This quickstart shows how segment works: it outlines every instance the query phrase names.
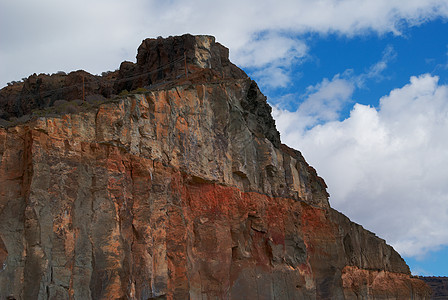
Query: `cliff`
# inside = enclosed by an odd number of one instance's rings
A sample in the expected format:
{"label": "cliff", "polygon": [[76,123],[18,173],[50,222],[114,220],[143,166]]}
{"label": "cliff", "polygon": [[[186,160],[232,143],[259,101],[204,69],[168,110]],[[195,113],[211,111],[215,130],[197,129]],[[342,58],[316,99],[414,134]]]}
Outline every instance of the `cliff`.
{"label": "cliff", "polygon": [[[409,268],[396,251],[382,240],[330,207],[325,183],[299,152],[282,144],[266,99],[252,80],[229,61],[227,49],[215,42],[213,37],[185,35],[166,39],[146,39],[138,49],[137,64],[124,62],[119,70],[98,78],[97,85],[89,85],[88,95],[103,98],[94,105],[77,101],[79,93],[69,94],[73,88],[66,81],[82,73],[85,81],[90,76],[79,71],[68,75],[33,75],[24,82],[0,90],[0,100],[5,118],[21,118],[28,113],[27,122],[0,128],[0,284],[0,298],[33,299],[345,299],[429,299],[429,290],[424,282],[410,276]],[[72,101],[77,112],[68,114],[53,114],[58,100]],[[123,90],[135,90],[130,95],[112,96]],[[41,83],[30,89],[30,82],[39,79]]]}

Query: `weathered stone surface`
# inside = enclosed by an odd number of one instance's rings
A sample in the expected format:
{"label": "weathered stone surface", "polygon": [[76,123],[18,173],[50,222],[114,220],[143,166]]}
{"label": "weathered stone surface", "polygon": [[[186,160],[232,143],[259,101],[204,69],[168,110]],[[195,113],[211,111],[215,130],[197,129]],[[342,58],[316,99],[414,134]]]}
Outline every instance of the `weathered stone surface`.
{"label": "weathered stone surface", "polygon": [[352,266],[348,266],[343,269],[342,274],[344,292],[344,296],[348,299],[366,299],[370,298],[377,299],[429,299],[428,288],[423,281],[410,277],[404,274],[396,273],[392,273],[382,270],[370,270],[362,269]]}
{"label": "weathered stone surface", "polygon": [[19,118],[24,115],[31,114],[34,110],[49,107],[54,105],[56,101],[61,100],[71,101],[83,99],[83,85],[84,87],[84,96],[90,96],[94,95],[98,97],[102,96],[108,97],[114,94],[113,85],[113,81],[116,76],[116,72],[103,77],[90,74],[84,71],[74,71],[67,75],[63,74],[55,74],[51,75],[43,74],[34,74],[28,77],[24,82],[20,82],[4,88],[0,90],[0,118],[7,119],[16,117]]}
{"label": "weathered stone surface", "polygon": [[170,37],[166,39],[161,38],[153,39],[145,39],[138,48],[137,61],[135,64],[130,62],[123,62],[120,67],[118,74],[118,79],[114,87],[116,91],[126,90],[130,91],[140,87],[159,83],[163,81],[175,80],[184,77],[186,73],[193,75],[199,71],[208,70],[207,76],[214,78],[221,78],[236,79],[247,78],[247,75],[240,69],[230,62],[228,49],[220,44],[215,42],[215,38],[211,36],[195,36],[187,34],[186,35]]}
{"label": "weathered stone surface", "polygon": [[244,79],[248,76],[240,69],[230,62],[228,49],[220,44],[215,42],[215,38],[211,36],[195,36],[187,34],[182,36],[144,40],[138,49],[137,63],[123,62],[118,70],[111,72],[105,72],[102,76],[93,75],[81,70],[67,74],[60,72],[51,75],[45,74],[34,74],[30,76],[23,82],[17,82],[0,90],[0,119],[18,118],[31,113],[35,110],[53,106],[57,100],[71,101],[81,99],[92,100],[93,102],[119,94],[124,90],[131,91],[139,88],[148,87],[164,86],[180,79],[184,79],[188,76],[188,80],[198,81],[227,78],[232,79]]}
{"label": "weathered stone surface", "polygon": [[[409,269],[399,255],[381,239],[330,208],[325,183],[307,163],[299,152],[281,144],[269,107],[255,83],[245,76],[234,76],[233,66],[221,59],[222,69],[214,68],[214,52],[193,46],[198,66],[211,64],[212,69],[194,68],[187,82],[184,78],[146,93],[117,98],[88,111],[56,117],[42,117],[18,126],[0,129],[0,259],[4,262],[0,274],[0,299],[10,296],[20,299],[302,299],[428,298],[428,289],[424,283],[410,276]],[[137,66],[152,61],[152,42],[144,42],[139,51]],[[157,49],[182,48],[161,40]],[[209,37],[199,37],[206,45]]]}

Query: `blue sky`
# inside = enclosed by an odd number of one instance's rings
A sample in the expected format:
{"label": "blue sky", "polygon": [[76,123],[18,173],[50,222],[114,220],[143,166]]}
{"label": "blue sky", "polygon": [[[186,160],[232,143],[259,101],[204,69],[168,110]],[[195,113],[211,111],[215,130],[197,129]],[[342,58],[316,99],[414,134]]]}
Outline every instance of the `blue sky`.
{"label": "blue sky", "polygon": [[439,19],[433,22],[429,22],[418,27],[406,28],[400,37],[390,33],[379,35],[371,32],[364,35],[350,38],[334,34],[322,37],[316,36],[309,37],[311,58],[293,70],[302,78],[289,87],[291,92],[303,90],[308,86],[314,84],[324,78],[331,78],[335,74],[342,73],[347,70],[352,70],[356,74],[366,73],[370,67],[382,59],[385,52],[390,51],[390,57],[387,68],[383,73],[383,77],[370,80],[363,88],[357,89],[353,96],[357,102],[377,106],[379,98],[395,88],[401,87],[408,83],[411,75],[427,73],[441,76],[441,83],[446,83],[448,56],[448,23]]}
{"label": "blue sky", "polygon": [[426,276],[447,276],[448,264],[448,259],[447,261],[448,253],[448,247],[446,246],[441,249],[436,251],[432,251],[428,253],[425,257],[420,258],[410,257],[405,257],[406,262],[410,267],[414,274]]}
{"label": "blue sky", "polygon": [[[419,26],[404,28],[402,33],[398,36],[392,33],[378,34],[374,32],[367,32],[360,36],[350,37],[338,34],[330,34],[326,35],[312,34],[297,37],[306,40],[309,48],[309,55],[300,63],[291,66],[290,72],[293,79],[287,87],[281,88],[272,88],[265,86],[265,93],[269,94],[271,101],[275,103],[275,99],[289,93],[296,93],[304,90],[308,87],[315,84],[325,78],[331,78],[336,74],[342,74],[348,70],[358,75],[367,72],[369,68],[381,60],[386,52],[390,51],[390,56],[387,67],[380,78],[368,81],[365,86],[356,90],[352,98],[357,102],[377,106],[380,97],[385,95],[393,89],[404,86],[412,75],[427,73],[440,76],[439,83],[446,84],[448,72],[448,20],[440,19],[425,23]],[[291,101],[289,109],[293,109],[299,103]],[[342,117],[347,117],[350,111],[345,111]],[[247,72],[251,73],[251,68],[247,68]]]}
{"label": "blue sky", "polygon": [[448,0],[332,0],[238,1],[177,0],[165,1],[137,0],[100,0],[56,1],[0,0],[0,87],[34,73],[51,73],[84,69],[94,74],[117,69],[122,60],[135,61],[136,49],[144,38],[188,33],[214,35],[218,41],[229,48],[231,60],[256,80],[273,108],[273,114],[283,142],[301,151],[309,163],[315,167],[329,187],[331,205],[386,240],[404,256],[415,274],[448,275]]}

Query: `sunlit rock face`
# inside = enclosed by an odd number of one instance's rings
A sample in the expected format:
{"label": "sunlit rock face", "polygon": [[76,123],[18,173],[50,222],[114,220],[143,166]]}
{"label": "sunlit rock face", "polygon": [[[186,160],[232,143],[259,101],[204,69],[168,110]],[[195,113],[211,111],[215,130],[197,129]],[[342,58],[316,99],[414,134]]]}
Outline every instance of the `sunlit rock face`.
{"label": "sunlit rock face", "polygon": [[[423,282],[410,276],[409,268],[398,254],[382,240],[330,207],[325,183],[307,163],[299,152],[281,144],[269,106],[254,81],[228,61],[228,51],[210,36],[187,36],[145,40],[139,48],[136,64],[123,63],[111,88],[121,90],[123,82],[129,89],[148,88],[140,93],[110,98],[102,103],[76,113],[33,118],[27,123],[0,129],[0,298],[31,299],[367,299],[427,299],[430,291]],[[149,72],[177,60],[182,62],[157,77],[127,79],[133,74]]]}

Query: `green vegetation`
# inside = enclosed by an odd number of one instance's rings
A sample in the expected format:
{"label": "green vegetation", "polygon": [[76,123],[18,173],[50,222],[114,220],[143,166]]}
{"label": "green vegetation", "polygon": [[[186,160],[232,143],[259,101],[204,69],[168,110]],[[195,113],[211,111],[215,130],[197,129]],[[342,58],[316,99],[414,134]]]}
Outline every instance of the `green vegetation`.
{"label": "green vegetation", "polygon": [[119,95],[120,96],[127,96],[129,93],[129,91],[125,89],[126,90],[122,90]]}
{"label": "green vegetation", "polygon": [[117,96],[126,96],[134,94],[144,94],[148,92],[149,92],[149,90],[145,88],[141,87],[138,88],[133,90],[129,92],[127,89],[121,91],[119,95]]}
{"label": "green vegetation", "polygon": [[149,90],[145,88],[141,87],[139,88],[138,88],[134,90],[133,90],[129,93],[134,94],[143,94],[149,92]]}

